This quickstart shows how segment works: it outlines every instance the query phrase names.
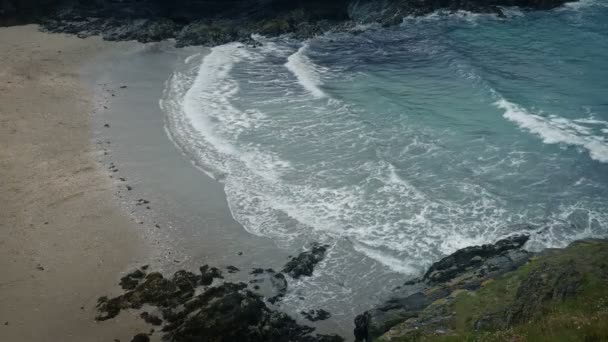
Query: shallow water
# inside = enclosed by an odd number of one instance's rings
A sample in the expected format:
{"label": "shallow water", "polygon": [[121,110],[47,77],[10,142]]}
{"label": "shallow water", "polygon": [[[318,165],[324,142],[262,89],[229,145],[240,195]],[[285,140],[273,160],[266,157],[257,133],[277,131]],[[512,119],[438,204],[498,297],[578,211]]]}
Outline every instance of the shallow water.
{"label": "shallow water", "polygon": [[533,233],[528,248],[559,247],[581,237],[606,237],[608,223],[608,2],[585,1],[552,11],[528,13],[509,8],[506,19],[468,13],[436,14],[422,18],[406,18],[400,27],[388,29],[367,25],[362,32],[328,34],[305,42],[281,38],[254,37],[263,44],[258,49],[235,43],[213,48],[208,55],[194,55],[184,60],[167,83],[161,103],[170,138],[199,168],[223,184],[232,216],[250,233],[268,238],[285,251],[299,250],[314,240],[331,245],[329,256],[317,268],[313,277],[291,283],[284,306],[291,311],[323,307],[339,317],[350,318],[365,306],[384,297],[393,286],[420,273],[441,256],[468,245],[486,243],[516,232]]}

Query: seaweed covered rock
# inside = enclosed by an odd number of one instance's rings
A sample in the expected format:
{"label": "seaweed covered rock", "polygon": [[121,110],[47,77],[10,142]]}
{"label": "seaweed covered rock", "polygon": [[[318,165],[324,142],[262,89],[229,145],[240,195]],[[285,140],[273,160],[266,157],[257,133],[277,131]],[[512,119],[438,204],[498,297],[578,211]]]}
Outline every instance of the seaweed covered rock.
{"label": "seaweed covered rock", "polygon": [[296,279],[300,278],[302,276],[311,276],[313,272],[315,266],[321,261],[322,261],[329,246],[316,243],[314,243],[311,248],[311,250],[300,253],[297,257],[292,258],[289,262],[287,262],[282,271],[283,272],[288,274],[292,277]]}

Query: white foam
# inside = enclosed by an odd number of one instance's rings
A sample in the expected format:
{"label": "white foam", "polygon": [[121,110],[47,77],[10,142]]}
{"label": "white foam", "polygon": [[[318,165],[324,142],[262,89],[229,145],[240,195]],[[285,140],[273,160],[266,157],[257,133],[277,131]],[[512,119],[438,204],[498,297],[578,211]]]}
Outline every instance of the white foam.
{"label": "white foam", "polygon": [[353,248],[358,252],[364,254],[369,257],[379,262],[387,267],[393,271],[396,272],[408,275],[417,275],[421,273],[421,266],[419,262],[417,262],[413,265],[407,261],[399,258],[394,257],[388,254],[371,248],[360,243],[354,243]]}
{"label": "white foam", "polygon": [[[578,125],[575,121],[560,117],[554,116],[546,117],[530,113],[523,108],[502,98],[494,103],[499,108],[505,111],[503,117],[515,123],[521,128],[526,130],[540,137],[545,144],[562,144],[582,147],[588,151],[591,158],[600,162],[608,163],[608,142],[605,137],[593,135],[591,130],[587,127]],[[579,119],[578,123],[583,122],[584,119]]]}
{"label": "white foam", "polygon": [[288,61],[285,65],[289,71],[291,71],[296,77],[300,85],[303,87],[316,98],[322,98],[327,96],[321,89],[322,82],[319,74],[320,68],[315,65],[306,55],[305,53],[308,48],[308,43],[304,43],[296,52],[288,57]]}
{"label": "white foam", "polygon": [[565,3],[563,7],[559,8],[558,9],[558,10],[569,9],[578,10],[596,6],[603,6],[601,7],[608,6],[608,5],[605,1],[599,0],[581,0],[577,1],[574,1]]}

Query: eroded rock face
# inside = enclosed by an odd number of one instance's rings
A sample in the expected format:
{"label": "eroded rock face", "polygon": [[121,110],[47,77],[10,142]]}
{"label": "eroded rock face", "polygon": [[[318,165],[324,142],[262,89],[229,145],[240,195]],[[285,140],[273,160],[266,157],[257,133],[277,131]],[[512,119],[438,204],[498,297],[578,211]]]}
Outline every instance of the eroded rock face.
{"label": "eroded rock face", "polygon": [[485,280],[516,269],[528,261],[533,254],[521,249],[530,237],[526,235],[517,235],[499,241],[493,244],[469,247],[459,250],[435,263],[427,271],[422,278],[408,282],[394,293],[393,297],[381,305],[356,317],[354,334],[357,341],[371,341],[388,331],[392,326],[411,319],[412,331],[421,326],[433,326],[440,327],[446,324],[451,317],[449,312],[444,312],[448,307],[434,304],[446,299],[459,290],[477,290]]}

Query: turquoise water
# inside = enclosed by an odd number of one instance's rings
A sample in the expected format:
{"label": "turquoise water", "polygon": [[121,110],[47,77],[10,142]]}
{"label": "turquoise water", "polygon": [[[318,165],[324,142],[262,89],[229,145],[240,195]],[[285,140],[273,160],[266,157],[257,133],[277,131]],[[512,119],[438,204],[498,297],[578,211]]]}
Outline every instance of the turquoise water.
{"label": "turquoise water", "polygon": [[223,183],[232,215],[249,233],[269,237],[280,247],[296,251],[314,240],[331,244],[330,254],[312,277],[290,284],[287,306],[322,306],[347,315],[344,303],[383,295],[389,288],[421,272],[441,256],[468,245],[486,243],[516,232],[532,233],[529,249],[563,246],[577,238],[606,236],[608,232],[608,1],[585,1],[552,11],[531,13],[508,9],[506,19],[468,13],[436,14],[422,18],[405,18],[401,26],[387,29],[368,24],[348,33],[331,33],[304,42],[283,38],[254,37],[263,44],[256,49],[236,43],[213,48],[208,55],[192,55],[168,82],[161,105],[167,115],[167,131],[176,144],[204,171]]}

